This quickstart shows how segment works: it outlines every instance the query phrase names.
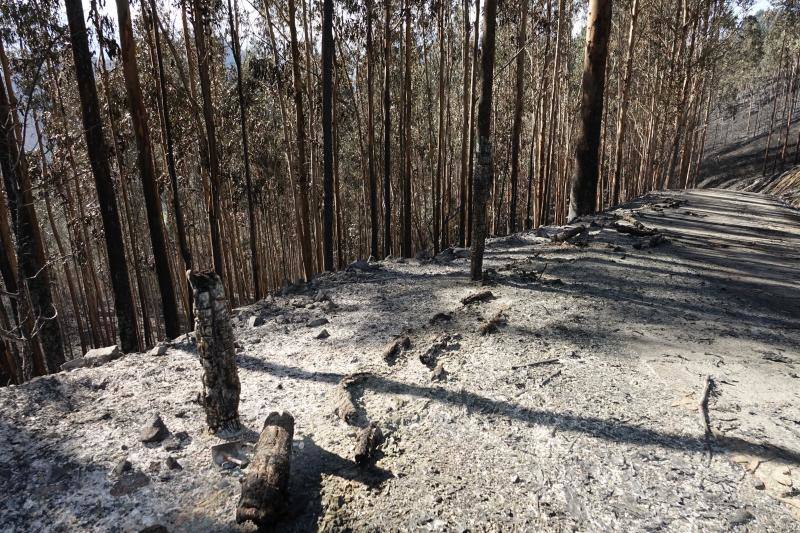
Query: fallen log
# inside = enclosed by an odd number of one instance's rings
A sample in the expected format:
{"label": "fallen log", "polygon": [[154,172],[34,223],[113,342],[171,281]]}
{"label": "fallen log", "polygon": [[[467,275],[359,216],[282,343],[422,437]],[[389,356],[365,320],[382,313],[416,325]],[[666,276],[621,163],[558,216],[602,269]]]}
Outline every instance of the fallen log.
{"label": "fallen log", "polygon": [[273,525],[278,517],[287,509],[288,493],[294,424],[294,419],[291,414],[272,412],[266,419],[245,478],[242,482],[242,490],[236,513],[236,523],[251,521],[261,528]]}
{"label": "fallen log", "polygon": [[240,384],[236,363],[236,350],[233,332],[223,285],[219,277],[213,270],[199,271],[189,270],[187,275],[193,291],[195,322],[195,336],[197,343],[198,355],[203,369],[201,402],[205,411],[207,422],[212,432],[234,432],[240,429],[238,410],[240,391]]}
{"label": "fallen log", "polygon": [[461,302],[464,305],[469,305],[474,303],[478,303],[487,301],[495,299],[492,292],[488,290],[484,290],[470,295],[462,299]]}
{"label": "fallen log", "polygon": [[561,242],[565,242],[574,237],[582,233],[586,228],[586,227],[582,225],[578,225],[561,231],[555,234],[550,240],[557,243]]}
{"label": "fallen log", "polygon": [[358,432],[354,456],[355,462],[360,466],[364,466],[370,463],[374,458],[375,453],[378,447],[383,441],[383,435],[379,427],[373,422]]}
{"label": "fallen log", "polygon": [[649,228],[638,222],[629,222],[617,221],[613,224],[613,228],[618,232],[642,237],[645,236],[651,236],[657,234],[657,229]]}

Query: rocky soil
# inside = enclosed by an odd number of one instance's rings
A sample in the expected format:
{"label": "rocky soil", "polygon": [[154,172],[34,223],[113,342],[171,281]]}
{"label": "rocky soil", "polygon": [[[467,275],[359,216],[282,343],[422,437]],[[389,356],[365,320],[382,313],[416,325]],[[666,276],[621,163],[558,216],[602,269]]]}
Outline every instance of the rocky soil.
{"label": "rocky soil", "polygon": [[[550,228],[493,240],[486,251],[490,282],[482,287],[469,281],[465,252],[452,249],[437,258],[356,263],[346,272],[320,276],[313,284],[235,311],[243,434],[225,439],[208,434],[198,397],[202,371],[190,336],[148,354],[129,354],[96,367],[79,368],[0,390],[0,531],[248,531],[233,521],[242,478],[263,421],[271,411],[290,411],[295,417],[290,507],[274,531],[800,531],[800,213],[776,201],[754,193],[707,190],[650,195],[614,212],[583,221],[586,228],[560,244],[550,239],[564,228]],[[353,462],[356,432],[369,421],[377,424],[386,438],[373,465],[362,467]],[[347,378],[356,409],[348,424],[335,414],[340,380]],[[708,399],[709,435],[699,410],[707,378],[715,385]],[[492,293],[465,305],[462,300],[487,289]]]}

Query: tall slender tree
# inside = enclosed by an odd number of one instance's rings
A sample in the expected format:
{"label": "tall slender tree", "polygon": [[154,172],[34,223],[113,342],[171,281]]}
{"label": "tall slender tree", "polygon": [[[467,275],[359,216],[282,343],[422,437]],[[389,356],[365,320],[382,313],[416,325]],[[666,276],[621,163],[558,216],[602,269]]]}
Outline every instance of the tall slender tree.
{"label": "tall slender tree", "polygon": [[136,59],[136,44],[133,34],[129,1],[125,0],[116,0],[121,49],[120,51],[131,118],[137,146],[139,173],[141,178],[150,236],[162,306],[166,336],[171,339],[177,337],[180,333],[177,305],[168,259],[166,241],[162,224],[162,210],[156,184],[153,152],[146,109],[144,103]]}
{"label": "tall slender tree", "polygon": [[288,10],[292,64],[293,86],[293,93],[295,105],[297,158],[296,160],[295,191],[300,221],[298,231],[301,247],[301,256],[305,280],[309,282],[313,275],[313,259],[311,241],[311,232],[308,202],[308,169],[306,157],[306,146],[305,117],[303,103],[303,96],[304,88],[300,70],[300,56],[296,25],[296,8],[294,0],[288,0]]}
{"label": "tall slender tree", "polygon": [[605,71],[609,37],[611,26],[612,0],[590,0],[586,31],[586,48],[584,58],[584,70],[582,79],[579,132],[575,155],[575,169],[572,179],[568,218],[571,220],[579,216],[593,213],[596,208],[596,192],[599,173],[599,162],[598,155],[601,132],[601,121],[603,113],[603,99],[605,80]]}
{"label": "tall slender tree", "polygon": [[477,121],[477,148],[473,186],[473,231],[471,251],[471,280],[480,281],[483,277],[483,258],[487,231],[486,216],[487,205],[493,174],[493,155],[491,135],[491,126],[495,49],[495,33],[497,4],[496,0],[486,0],[483,10],[483,32],[481,40],[481,95],[478,102]]}
{"label": "tall slender tree", "polygon": [[323,0],[322,27],[322,129],[323,137],[323,267],[325,271],[333,271],[333,231],[334,227],[333,182],[333,131],[332,124],[333,102],[333,64],[334,50],[333,27],[333,0]]}
{"label": "tall slender tree", "polygon": [[103,226],[117,322],[117,327],[123,352],[131,352],[139,350],[138,330],[124,247],[119,244],[123,242],[121,224],[112,179],[104,135],[99,103],[89,47],[84,15],[81,0],[65,0],[66,10],[69,26],[76,77],[78,84],[85,138],[99,203]]}
{"label": "tall slender tree", "polygon": [[373,0],[366,0],[366,33],[367,91],[367,157],[369,190],[370,230],[370,255],[377,259],[379,252],[379,237],[380,229],[378,207],[378,188],[375,164],[374,99],[373,89],[374,69],[373,33],[372,29],[373,13]]}
{"label": "tall slender tree", "polygon": [[208,202],[208,221],[210,229],[214,270],[224,282],[223,267],[223,252],[221,240],[220,209],[220,174],[212,91],[209,69],[210,61],[210,52],[207,48],[206,37],[208,15],[205,0],[193,0],[192,7],[192,22],[194,30],[195,45],[198,58],[198,71],[201,91],[203,116],[205,127],[207,158],[209,165],[210,195]]}
{"label": "tall slender tree", "polygon": [[517,47],[514,112],[512,129],[511,150],[511,160],[510,183],[511,192],[508,227],[510,234],[517,231],[517,216],[520,144],[520,137],[522,126],[524,83],[524,63],[525,55],[524,50],[526,41],[528,12],[527,7],[527,0],[522,0],[516,41]]}
{"label": "tall slender tree", "polygon": [[243,164],[245,177],[249,230],[248,238],[251,260],[251,269],[254,297],[258,301],[263,295],[261,284],[261,270],[257,246],[257,234],[258,228],[256,222],[253,188],[251,174],[249,150],[249,138],[247,124],[247,107],[244,94],[240,36],[239,37],[238,2],[228,0],[229,27],[230,27],[232,53],[237,75],[237,93],[239,109]]}
{"label": "tall slender tree", "polygon": [[384,154],[383,169],[383,195],[384,217],[384,240],[383,257],[389,256],[392,252],[391,183],[391,110],[390,87],[391,35],[391,0],[384,0],[384,41],[383,46],[384,66],[383,89],[383,115],[384,129],[383,150]]}

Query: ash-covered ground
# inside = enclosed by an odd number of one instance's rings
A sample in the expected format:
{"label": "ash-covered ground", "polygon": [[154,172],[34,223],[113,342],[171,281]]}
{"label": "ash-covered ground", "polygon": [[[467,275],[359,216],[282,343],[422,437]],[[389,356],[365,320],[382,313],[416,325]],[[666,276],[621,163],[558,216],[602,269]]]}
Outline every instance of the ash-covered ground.
{"label": "ash-covered ground", "polygon": [[[433,260],[387,260],[320,277],[311,285],[233,312],[239,349],[240,415],[248,430],[226,441],[207,432],[199,396],[202,372],[192,340],[186,336],[169,345],[164,354],[130,354],[101,366],[64,372],[0,391],[0,531],[235,531],[255,529],[234,521],[245,466],[212,455],[212,446],[228,443],[246,460],[268,413],[287,410],[296,417],[289,507],[274,531],[745,531],[800,531],[800,214],[777,201],[758,194],[707,190],[651,195],[614,212],[585,220],[588,229],[563,244],[550,241],[559,227],[492,240],[487,251],[490,283],[472,284],[464,252],[456,249]],[[374,466],[362,468],[353,463],[356,430],[370,420],[386,435]],[[358,411],[354,426],[334,415],[336,388],[343,377],[366,372],[351,389]],[[149,420],[158,413],[169,431],[164,440],[141,442]],[[699,406],[707,377],[716,385],[707,405],[712,434],[706,438]],[[382,351],[395,336],[408,336],[411,345],[387,362]],[[487,289],[493,298],[466,305],[461,299]]]}

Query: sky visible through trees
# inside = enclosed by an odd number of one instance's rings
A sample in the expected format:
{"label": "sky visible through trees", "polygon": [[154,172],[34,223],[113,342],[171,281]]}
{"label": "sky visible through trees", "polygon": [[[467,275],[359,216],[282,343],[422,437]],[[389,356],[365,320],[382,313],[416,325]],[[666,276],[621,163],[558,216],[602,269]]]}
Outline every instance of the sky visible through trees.
{"label": "sky visible through trees", "polygon": [[728,136],[718,126],[733,117],[747,116],[747,138],[764,139],[761,173],[772,174],[797,163],[800,139],[790,134],[800,103],[800,7],[796,1],[654,0],[522,0],[475,2],[259,0],[9,0],[0,7],[2,201],[0,207],[0,332],[0,382],[14,383],[57,370],[62,362],[93,347],[121,344],[126,351],[143,350],[194,327],[186,269],[215,269],[233,307],[371,256],[429,257],[449,248],[472,248],[472,278],[481,280],[483,239],[567,222],[657,189],[694,187],[707,150]]}

